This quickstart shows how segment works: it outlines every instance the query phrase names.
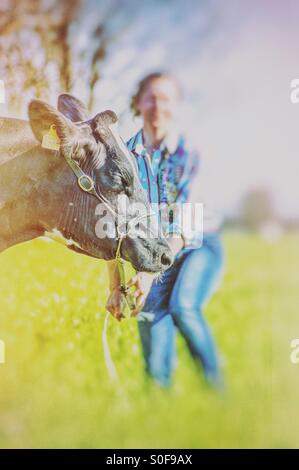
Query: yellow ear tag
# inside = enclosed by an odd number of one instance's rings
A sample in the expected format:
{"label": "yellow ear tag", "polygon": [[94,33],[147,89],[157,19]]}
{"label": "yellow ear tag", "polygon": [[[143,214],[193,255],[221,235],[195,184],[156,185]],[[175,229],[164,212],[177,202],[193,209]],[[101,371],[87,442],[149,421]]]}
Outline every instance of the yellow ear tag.
{"label": "yellow ear tag", "polygon": [[57,134],[55,125],[51,125],[50,129],[49,130],[46,134],[44,134],[42,141],[42,147],[47,149],[54,150],[59,150],[60,146],[60,140]]}

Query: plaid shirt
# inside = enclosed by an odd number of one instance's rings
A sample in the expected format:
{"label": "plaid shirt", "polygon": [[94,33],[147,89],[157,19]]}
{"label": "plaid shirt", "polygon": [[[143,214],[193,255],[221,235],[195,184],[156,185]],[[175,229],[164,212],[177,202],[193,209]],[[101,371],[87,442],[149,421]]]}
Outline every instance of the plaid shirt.
{"label": "plaid shirt", "polygon": [[[199,158],[197,153],[188,149],[183,136],[176,138],[165,138],[158,149],[154,151],[151,157],[144,146],[143,134],[142,129],[126,143],[128,148],[136,158],[141,183],[148,195],[150,203],[167,203],[170,208],[172,203],[183,203],[187,202],[190,188],[190,184],[198,170],[199,162]],[[181,233],[181,229],[170,216],[170,223],[168,227],[163,229],[165,233]]]}

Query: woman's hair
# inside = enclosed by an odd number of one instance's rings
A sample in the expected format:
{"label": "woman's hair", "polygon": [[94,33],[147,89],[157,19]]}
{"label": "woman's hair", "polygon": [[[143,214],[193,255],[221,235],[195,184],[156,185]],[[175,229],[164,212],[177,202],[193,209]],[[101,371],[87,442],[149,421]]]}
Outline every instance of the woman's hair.
{"label": "woman's hair", "polygon": [[173,82],[177,88],[178,93],[179,97],[182,97],[182,89],[181,85],[175,76],[167,72],[163,72],[154,72],[147,75],[138,83],[136,93],[132,97],[130,103],[130,108],[135,117],[140,115],[138,108],[138,102],[142,94],[146,88],[149,83],[154,80],[164,78],[169,80]]}

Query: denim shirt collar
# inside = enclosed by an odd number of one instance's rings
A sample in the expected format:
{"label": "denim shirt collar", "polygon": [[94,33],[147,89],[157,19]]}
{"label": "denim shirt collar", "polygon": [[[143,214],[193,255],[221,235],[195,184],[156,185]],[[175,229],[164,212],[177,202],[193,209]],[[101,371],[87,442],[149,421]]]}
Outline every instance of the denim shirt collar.
{"label": "denim shirt collar", "polygon": [[[179,145],[180,141],[180,136],[174,131],[172,131],[164,138],[160,145],[159,150],[162,152],[166,150],[170,154],[174,154],[177,149]],[[146,149],[144,145],[143,130],[144,129],[140,129],[136,136],[136,139],[134,145],[134,151],[136,155],[140,156],[145,154],[146,153]]]}

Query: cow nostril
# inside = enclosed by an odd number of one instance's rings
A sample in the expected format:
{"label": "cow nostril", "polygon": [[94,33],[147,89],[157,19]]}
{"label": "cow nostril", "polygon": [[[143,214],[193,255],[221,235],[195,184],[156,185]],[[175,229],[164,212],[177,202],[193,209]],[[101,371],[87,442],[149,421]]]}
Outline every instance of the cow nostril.
{"label": "cow nostril", "polygon": [[164,266],[170,267],[173,261],[172,256],[167,254],[168,253],[163,253],[161,257],[161,264]]}

